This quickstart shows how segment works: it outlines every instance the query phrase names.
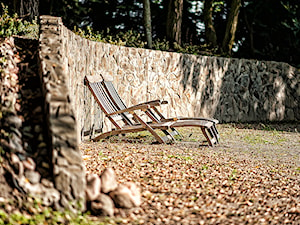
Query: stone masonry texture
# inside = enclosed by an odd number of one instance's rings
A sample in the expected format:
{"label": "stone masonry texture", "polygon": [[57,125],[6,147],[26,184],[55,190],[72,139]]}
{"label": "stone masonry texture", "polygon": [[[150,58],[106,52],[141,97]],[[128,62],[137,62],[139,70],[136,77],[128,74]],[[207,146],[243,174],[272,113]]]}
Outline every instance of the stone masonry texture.
{"label": "stone masonry texture", "polygon": [[142,102],[157,99],[167,100],[170,104],[160,107],[166,116],[214,117],[221,122],[257,122],[280,121],[299,121],[300,117],[299,101],[300,89],[299,83],[300,77],[300,71],[286,63],[270,61],[263,61],[205,56],[201,56],[119,46],[87,40],[76,35],[65,27],[62,23],[58,23],[56,28],[60,41],[55,44],[60,47],[60,64],[54,70],[62,70],[66,76],[65,84],[69,90],[71,102],[77,122],[78,128],[77,134],[79,139],[95,130],[109,130],[111,125],[105,118],[83,82],[85,75],[107,74],[112,76],[120,95],[128,106]]}
{"label": "stone masonry texture", "polygon": [[55,188],[60,192],[60,205],[72,211],[77,209],[84,210],[85,206],[85,188],[86,184],[85,175],[85,171],[80,151],[78,147],[78,142],[76,128],[76,123],[73,110],[70,103],[70,96],[67,83],[66,68],[64,67],[63,60],[65,57],[63,49],[61,31],[63,27],[62,25],[61,18],[46,16],[42,16],[40,22],[40,38],[39,42],[40,47],[39,51],[40,65],[40,75],[42,82],[43,93],[45,100],[44,110],[47,114],[46,121],[47,119],[49,141],[52,153],[52,158],[54,182]]}

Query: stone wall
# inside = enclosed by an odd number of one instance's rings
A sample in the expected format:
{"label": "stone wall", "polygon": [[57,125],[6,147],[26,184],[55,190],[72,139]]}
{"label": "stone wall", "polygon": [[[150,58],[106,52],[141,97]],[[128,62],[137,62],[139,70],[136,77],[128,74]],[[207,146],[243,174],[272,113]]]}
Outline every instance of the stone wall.
{"label": "stone wall", "polygon": [[0,58],[2,59],[0,75],[0,126],[1,130],[0,135],[0,149],[1,159],[0,180],[2,180],[0,191],[0,196],[7,198],[7,204],[14,198],[18,199],[19,205],[22,197],[22,201],[26,201],[24,194],[30,198],[34,196],[45,206],[52,206],[58,209],[63,208],[73,209],[63,201],[64,195],[55,187],[60,187],[53,175],[53,168],[57,169],[56,162],[52,160],[52,146],[47,140],[49,133],[44,115],[46,114],[42,107],[45,101],[41,88],[41,81],[39,76],[37,64],[38,58],[38,40],[34,40],[21,38],[10,38],[8,39],[0,40]]}
{"label": "stone wall", "polygon": [[88,210],[95,215],[112,216],[121,208],[129,209],[134,207],[138,207],[141,203],[141,197],[139,188],[134,182],[128,182],[122,183],[118,181],[113,169],[108,167],[100,174],[86,174],[82,158],[78,146],[75,117],[70,102],[69,90],[66,84],[66,76],[62,61],[64,59],[62,45],[61,26],[56,26],[62,22],[59,18],[43,16],[40,21],[41,35],[39,40],[28,39],[20,37],[0,39],[0,166],[0,194],[1,202],[7,214],[14,212],[16,207],[10,206],[15,198],[18,208],[23,206],[29,202],[33,203],[33,197],[44,206],[50,206],[58,210],[68,209],[73,212]]}
{"label": "stone wall", "polygon": [[82,211],[85,207],[85,190],[86,184],[84,164],[78,146],[76,122],[70,100],[66,73],[67,71],[63,64],[63,60],[65,56],[63,49],[61,32],[63,27],[60,18],[45,16],[40,19],[40,38],[39,42],[40,76],[42,83],[43,95],[45,100],[44,105],[44,110],[46,114],[47,129],[49,138],[48,143],[49,150],[52,154],[53,174],[55,188],[60,192],[60,205],[71,210],[80,208]]}
{"label": "stone wall", "polygon": [[156,99],[162,99],[170,101],[167,106],[162,106],[162,111],[168,116],[196,116],[213,117],[223,122],[296,121],[300,119],[299,99],[300,91],[299,81],[300,77],[300,71],[285,63],[269,61],[264,61],[191,55],[117,46],[109,44],[86,40],[76,35],[59,23],[61,31],[63,48],[61,55],[67,80],[66,84],[70,91],[71,102],[74,109],[79,128],[78,135],[82,136],[94,130],[101,129],[106,130],[110,125],[104,118],[99,108],[95,103],[88,90],[82,82],[85,75],[95,75],[100,73],[112,75],[114,79],[114,83],[125,102],[130,105],[145,101]]}

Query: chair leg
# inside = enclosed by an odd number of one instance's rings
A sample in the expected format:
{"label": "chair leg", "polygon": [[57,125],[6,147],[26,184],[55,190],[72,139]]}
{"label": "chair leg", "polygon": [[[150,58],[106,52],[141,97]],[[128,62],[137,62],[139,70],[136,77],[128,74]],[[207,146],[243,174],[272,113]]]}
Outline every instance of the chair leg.
{"label": "chair leg", "polygon": [[[160,121],[151,109],[148,109],[144,111],[147,116],[155,123],[159,123]],[[171,141],[175,141],[175,139],[173,135],[173,134],[166,130],[161,129],[164,134],[166,135],[167,139],[171,139]],[[178,132],[178,134],[180,133],[175,130],[177,129],[173,128],[172,127],[172,131],[176,131],[177,134]],[[154,110],[155,108],[157,112],[157,110],[155,107]],[[162,115],[161,116],[162,118]]]}
{"label": "chair leg", "polygon": [[132,113],[135,119],[137,119],[140,123],[141,124],[152,134],[159,143],[166,143],[154,130],[154,129],[141,119],[136,113]]}
{"label": "chair leg", "polygon": [[[213,126],[213,131],[217,139],[218,140],[219,140],[220,136],[215,124]],[[218,142],[219,142],[220,141],[218,141]]]}
{"label": "chair leg", "polygon": [[175,134],[181,136],[179,137],[183,139],[184,138],[182,134],[176,129],[175,128],[171,128],[171,130],[175,133],[177,133]]}
{"label": "chair leg", "polygon": [[215,140],[215,144],[218,144],[219,143],[218,136],[218,135],[216,131],[214,126],[210,127],[212,128],[208,128],[208,131],[211,137]]}
{"label": "chair leg", "polygon": [[208,135],[206,131],[206,128],[205,127],[201,127],[202,132],[203,134],[206,138],[210,146],[213,146],[213,143],[211,139]]}
{"label": "chair leg", "polygon": [[173,135],[168,131],[166,130],[162,130],[162,131],[166,136],[167,138],[173,140],[171,141],[175,141],[175,139]]}

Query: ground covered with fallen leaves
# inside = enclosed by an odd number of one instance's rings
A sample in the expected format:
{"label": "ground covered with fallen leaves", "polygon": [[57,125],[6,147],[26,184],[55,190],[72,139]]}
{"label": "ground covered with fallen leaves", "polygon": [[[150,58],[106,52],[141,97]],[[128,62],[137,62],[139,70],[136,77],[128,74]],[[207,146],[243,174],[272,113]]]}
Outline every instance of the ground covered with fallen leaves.
{"label": "ground covered with fallen leaves", "polygon": [[[80,145],[87,172],[99,174],[107,167],[112,167],[116,172],[119,182],[133,181],[137,183],[141,189],[142,201],[141,207],[129,210],[119,210],[115,218],[109,219],[110,223],[135,224],[300,224],[300,133],[299,124],[288,124],[284,126],[268,125],[223,124],[218,126],[221,137],[220,145],[212,148],[205,145],[203,136],[198,129],[186,129],[182,130],[186,139],[171,145],[151,144],[151,139],[148,135],[143,133],[135,137],[120,137],[95,143],[86,141]],[[95,216],[94,220],[102,220]]]}

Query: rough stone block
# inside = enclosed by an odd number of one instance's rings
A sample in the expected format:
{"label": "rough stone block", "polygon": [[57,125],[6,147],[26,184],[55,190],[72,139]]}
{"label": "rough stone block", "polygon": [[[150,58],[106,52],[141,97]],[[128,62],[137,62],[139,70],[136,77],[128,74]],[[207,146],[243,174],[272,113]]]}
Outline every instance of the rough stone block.
{"label": "rough stone block", "polygon": [[112,168],[106,168],[103,172],[100,177],[101,181],[101,191],[104,193],[108,193],[116,189],[118,185],[115,172],[114,171]]}

